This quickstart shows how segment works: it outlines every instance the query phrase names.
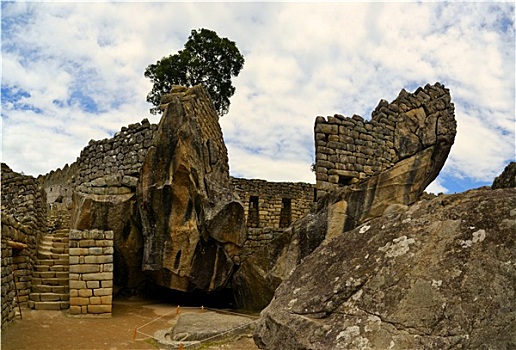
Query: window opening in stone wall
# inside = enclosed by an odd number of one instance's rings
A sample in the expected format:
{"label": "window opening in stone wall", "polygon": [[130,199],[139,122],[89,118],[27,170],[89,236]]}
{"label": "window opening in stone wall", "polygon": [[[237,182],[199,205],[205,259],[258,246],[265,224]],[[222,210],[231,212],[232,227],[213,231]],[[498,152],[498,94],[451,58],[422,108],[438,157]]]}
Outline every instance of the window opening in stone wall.
{"label": "window opening in stone wall", "polygon": [[251,196],[249,202],[249,206],[247,222],[247,226],[250,227],[259,227],[259,200],[258,196]]}
{"label": "window opening in stone wall", "polygon": [[283,198],[282,201],[282,205],[280,215],[280,222],[279,227],[281,228],[285,228],[290,226],[291,222],[291,199],[289,198]]}
{"label": "window opening in stone wall", "polygon": [[340,186],[346,186],[351,185],[352,181],[353,181],[354,177],[347,176],[341,175],[339,175],[338,184]]}
{"label": "window opening in stone wall", "polygon": [[179,268],[181,258],[181,254],[182,254],[181,250],[179,250],[176,255],[174,263],[174,268],[175,270]]}

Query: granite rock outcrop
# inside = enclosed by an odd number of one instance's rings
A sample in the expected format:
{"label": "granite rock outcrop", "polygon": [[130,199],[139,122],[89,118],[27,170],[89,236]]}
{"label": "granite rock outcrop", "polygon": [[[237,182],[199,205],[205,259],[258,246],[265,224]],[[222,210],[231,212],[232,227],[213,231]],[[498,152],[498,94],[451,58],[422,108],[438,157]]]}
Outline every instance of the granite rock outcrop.
{"label": "granite rock outcrop", "polygon": [[484,188],[454,195],[441,195],[432,200],[422,200],[410,206],[396,205],[389,206],[381,217],[373,219],[352,230],[339,235],[321,245],[298,266],[289,278],[280,285],[271,304],[263,311],[254,336],[261,349],[438,349],[479,348],[508,349],[516,346],[516,234],[516,189],[489,190]]}
{"label": "granite rock outcrop", "polygon": [[515,188],[516,186],[516,162],[510,162],[505,168],[503,172],[497,177],[495,179],[491,187],[492,189],[507,188]]}
{"label": "granite rock outcrop", "polygon": [[[419,200],[425,188],[436,178],[444,164],[454,142],[456,131],[454,108],[448,89],[438,83],[418,89],[413,95],[403,90],[392,103],[382,100],[374,112],[372,121],[365,124],[357,118],[329,117],[326,122],[318,118],[315,126],[317,152],[317,187],[318,201],[306,216],[295,222],[280,236],[254,255],[237,274],[241,290],[261,290],[261,295],[272,296],[280,281],[285,280],[302,260],[321,244],[374,218],[382,216],[386,209],[395,205],[403,207],[414,203]],[[341,138],[331,133],[339,133],[344,126],[356,128],[340,132],[351,135],[362,130],[372,139],[383,142],[380,151],[394,154],[388,165],[374,173],[358,175],[346,183],[322,176],[322,167],[335,167],[332,171],[347,179],[349,172],[339,170],[340,164],[323,161],[326,153],[342,153],[349,149],[367,150],[365,162],[383,158],[362,145],[361,139]],[[263,307],[264,300],[255,300],[254,308]],[[357,169],[362,169],[359,163],[350,163]],[[380,141],[387,136],[391,138],[389,142]],[[324,147],[319,144],[323,141],[327,143]]]}
{"label": "granite rock outcrop", "polygon": [[142,267],[144,271],[157,283],[165,287],[181,291],[200,290],[210,292],[226,287],[235,267],[234,257],[242,247],[246,238],[244,209],[232,191],[227,154],[216,112],[205,90],[200,85],[192,88],[176,87],[162,99],[163,116],[145,158],[137,187],[137,195],[144,242]]}
{"label": "granite rock outcrop", "polygon": [[114,282],[115,293],[122,289],[126,293],[138,293],[145,287],[146,277],[141,270],[143,249],[143,239],[141,233],[141,224],[136,199],[135,191],[137,179],[136,177],[108,175],[83,184],[77,188],[73,195],[73,207],[70,228],[77,230],[108,230],[113,232],[114,266]]}

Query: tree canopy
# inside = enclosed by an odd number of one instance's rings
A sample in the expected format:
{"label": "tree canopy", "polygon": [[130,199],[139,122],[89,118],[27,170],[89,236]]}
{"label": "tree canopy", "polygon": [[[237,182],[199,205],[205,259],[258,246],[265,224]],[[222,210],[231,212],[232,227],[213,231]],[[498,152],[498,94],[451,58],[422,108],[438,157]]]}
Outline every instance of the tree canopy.
{"label": "tree canopy", "polygon": [[219,115],[222,116],[228,112],[230,103],[229,98],[235,93],[235,88],[232,84],[231,78],[238,75],[243,67],[244,58],[233,41],[226,38],[220,38],[216,32],[203,28],[199,30],[192,30],[184,49],[175,54],[161,59],[154,64],[150,64],[146,69],[144,75],[152,81],[153,85],[152,89],[147,96],[147,101],[155,105],[150,111],[154,114],[161,112],[159,107],[162,94],[168,93],[173,85],[193,86],[202,84],[207,90]]}

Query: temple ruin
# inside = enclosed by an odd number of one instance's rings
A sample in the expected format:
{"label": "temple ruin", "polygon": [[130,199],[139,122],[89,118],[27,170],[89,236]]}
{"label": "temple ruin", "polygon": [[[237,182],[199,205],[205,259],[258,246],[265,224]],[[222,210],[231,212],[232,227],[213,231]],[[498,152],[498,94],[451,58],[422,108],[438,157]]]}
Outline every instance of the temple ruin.
{"label": "temple ruin", "polygon": [[[2,163],[2,325],[15,317],[16,304],[20,303],[36,309],[67,309],[75,316],[110,316],[114,290],[124,289],[136,293],[149,279],[163,286],[183,291],[203,290],[208,292],[237,287],[233,277],[237,275],[240,283],[247,278],[242,266],[272,246],[278,250],[295,223],[304,218],[316,202],[337,189],[363,183],[394,167],[415,154],[424,151],[439,141],[436,124],[454,113],[448,90],[438,83],[418,89],[413,95],[403,90],[392,103],[382,100],[369,121],[357,116],[349,118],[338,115],[315,119],[315,184],[265,181],[230,177],[227,152],[216,113],[204,89],[200,86],[191,88],[175,87],[162,101],[163,117],[159,125],[152,124],[146,119],[123,128],[111,138],[88,143],[74,163],[36,178],[16,173]],[[436,164],[437,172],[424,179],[424,184],[436,176],[442,164]]]}

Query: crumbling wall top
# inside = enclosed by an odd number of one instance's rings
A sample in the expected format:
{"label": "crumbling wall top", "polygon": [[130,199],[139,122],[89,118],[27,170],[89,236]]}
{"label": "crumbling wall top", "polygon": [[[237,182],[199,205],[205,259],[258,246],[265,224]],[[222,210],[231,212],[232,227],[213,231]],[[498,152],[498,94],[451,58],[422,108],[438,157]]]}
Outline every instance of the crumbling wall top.
{"label": "crumbling wall top", "polygon": [[448,89],[439,83],[418,89],[412,94],[403,89],[395,100],[390,103],[382,99],[373,112],[371,120],[366,120],[356,114],[350,118],[337,114],[332,117],[316,117],[314,131],[316,151],[316,161],[315,166],[318,197],[338,187],[352,184],[370,177],[388,169],[400,161],[441,142],[453,143],[456,130],[454,115],[454,106]]}

